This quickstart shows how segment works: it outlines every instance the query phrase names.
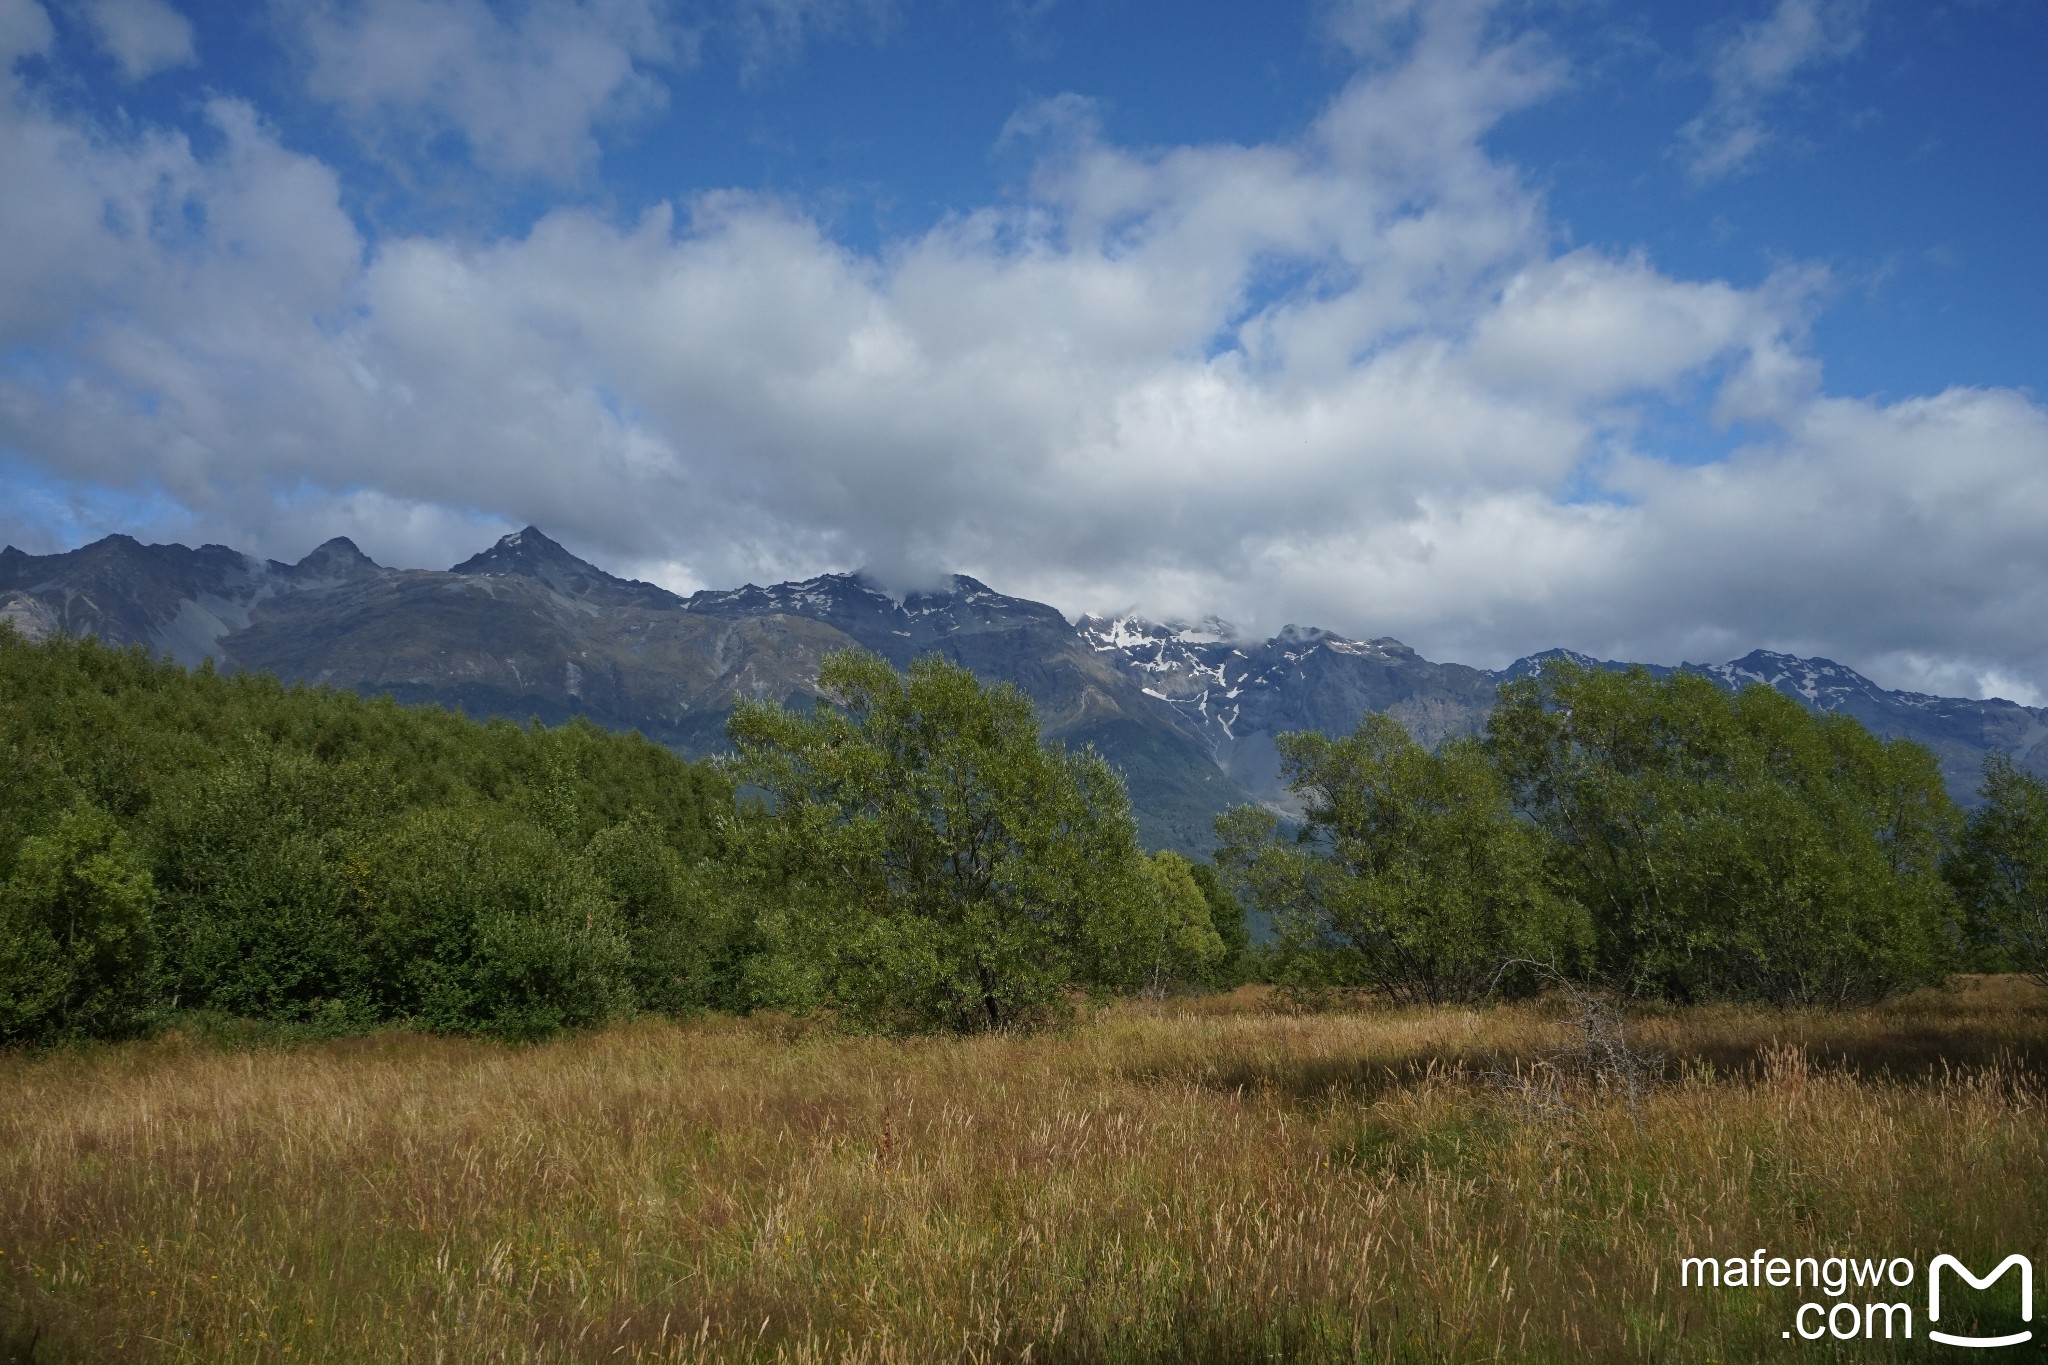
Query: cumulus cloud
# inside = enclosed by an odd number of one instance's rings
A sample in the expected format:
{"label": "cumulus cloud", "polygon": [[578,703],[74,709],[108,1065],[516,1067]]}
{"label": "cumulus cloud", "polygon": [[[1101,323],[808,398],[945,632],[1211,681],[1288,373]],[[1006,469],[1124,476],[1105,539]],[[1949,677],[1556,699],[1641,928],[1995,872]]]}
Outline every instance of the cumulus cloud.
{"label": "cumulus cloud", "polygon": [[[305,62],[308,93],[334,106],[369,144],[394,161],[431,154],[438,140],[453,136],[479,168],[496,175],[563,183],[588,173],[601,155],[603,136],[663,108],[668,98],[667,78],[698,63],[711,46],[748,76],[795,58],[809,42],[885,31],[895,18],[895,0],[720,0],[686,7],[657,0],[350,0],[276,1],[283,28]],[[99,0],[106,5],[158,5],[162,0]]]}
{"label": "cumulus cloud", "polygon": [[188,64],[195,60],[194,35],[189,20],[165,0],[88,0],[83,11],[103,48],[114,58],[127,80],[138,80],[165,69]]}
{"label": "cumulus cloud", "polygon": [[1744,25],[1718,45],[1709,62],[1713,91],[1709,105],[1680,131],[1690,174],[1703,183],[1746,172],[1774,136],[1764,117],[1768,108],[1804,70],[1848,57],[1862,43],[1865,15],[1864,0],[1780,0],[1770,15]]}
{"label": "cumulus cloud", "polygon": [[421,145],[449,132],[461,138],[477,164],[495,173],[560,180],[576,177],[597,159],[599,127],[660,107],[666,93],[653,71],[687,53],[688,38],[647,0],[527,0],[509,9],[495,9],[484,0],[325,0],[279,7],[308,60],[308,93],[337,106],[364,135]]}
{"label": "cumulus cloud", "polygon": [[[1300,138],[1134,151],[1108,141],[1074,99],[1034,108],[1012,126],[1037,168],[1012,202],[959,214],[873,254],[852,251],[788,203],[730,192],[657,207],[629,221],[565,207],[498,241],[361,235],[327,166],[285,146],[249,105],[217,100],[206,154],[172,132],[116,141],[17,96],[0,116],[0,173],[24,191],[0,201],[0,346],[19,359],[0,367],[0,445],[58,481],[158,496],[189,519],[193,534],[288,558],[341,531],[389,562],[446,565],[509,526],[534,520],[607,565],[687,589],[876,564],[900,579],[953,568],[1072,610],[1129,607],[1188,619],[1216,612],[1259,630],[1294,621],[1403,638],[1434,656],[1495,664],[1550,644],[1651,659],[1724,658],[1759,645],[1826,654],[1896,681],[2011,688],[2048,682],[2038,623],[2048,605],[2048,411],[2014,391],[1959,389],[1885,404],[1828,395],[1805,335],[1822,276],[1793,266],[1755,287],[1669,276],[1643,255],[1557,249],[1541,195],[1483,145],[1497,119],[1552,92],[1568,76],[1544,45],[1453,7],[1418,7]],[[1655,445],[1655,415],[1692,412],[1730,452],[1680,457]]]}
{"label": "cumulus cloud", "polygon": [[36,0],[0,0],[0,75],[7,75],[16,62],[23,57],[41,54],[49,48],[54,35],[48,14]]}
{"label": "cumulus cloud", "polygon": [[885,33],[899,18],[897,0],[730,0],[726,6],[714,8],[699,16],[698,28],[730,46],[744,74],[754,75],[771,66],[792,60],[808,45],[826,39]]}

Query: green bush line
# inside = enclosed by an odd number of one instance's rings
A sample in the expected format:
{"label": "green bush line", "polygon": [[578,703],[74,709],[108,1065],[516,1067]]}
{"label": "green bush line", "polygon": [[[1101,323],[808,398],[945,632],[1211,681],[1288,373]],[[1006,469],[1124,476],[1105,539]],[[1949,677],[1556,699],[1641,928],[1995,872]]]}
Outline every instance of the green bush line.
{"label": "green bush line", "polygon": [[733,800],[726,778],[642,739],[578,722],[555,728],[475,721],[450,712],[178,665],[83,640],[26,642],[0,631],[0,1040],[40,1042],[140,1034],[175,1012],[211,1012],[334,1033],[403,1020],[434,1030],[527,1038],[645,1008],[674,1012],[735,1003],[729,959],[744,950],[745,909],[718,856]]}
{"label": "green bush line", "polygon": [[[1485,735],[1426,751],[1384,716],[1368,715],[1353,736],[1283,735],[1280,753],[1305,818],[1289,839],[1269,811],[1228,812],[1215,868],[1139,849],[1124,782],[1098,754],[1042,743],[1028,700],[932,657],[901,673],[858,651],[827,657],[820,686],[834,704],[799,712],[743,701],[729,723],[737,754],[721,765],[688,762],[644,738],[580,722],[521,725],[167,662],[77,639],[29,643],[0,628],[0,1044],[136,1036],[175,1018],[258,1020],[292,1037],[395,1025],[526,1040],[643,1011],[828,1009],[848,1024],[902,1032],[1006,1030],[1060,1019],[1079,989],[1104,994],[1235,983],[1255,972],[1302,991],[1369,988],[1406,1002],[1467,1001],[1562,974],[1639,998],[1842,1005],[1878,999],[1964,966],[2043,974],[2048,788],[2000,756],[1986,764],[1986,805],[1965,823],[1945,797],[1930,754],[1755,686],[1732,696],[1703,679],[1556,667],[1505,689]],[[1243,904],[1269,915],[1278,943],[1249,945]]]}
{"label": "green bush line", "polygon": [[1965,967],[2042,973],[2048,962],[2048,787],[1997,754],[1986,764],[1985,804],[1965,822],[1946,795],[1933,754],[1917,743],[1877,738],[1850,716],[1816,714],[1761,684],[1732,693],[1697,675],[1604,670],[1562,661],[1504,687],[1484,733],[1427,752],[1386,715],[1367,715],[1349,738],[1300,733],[1279,738],[1284,775],[1305,806],[1297,836],[1283,839],[1271,813],[1241,807],[1218,821],[1225,879],[1275,923],[1274,979],[1303,992],[1369,988],[1403,1002],[1470,1001],[1564,976],[1632,998],[1688,1003],[1721,1000],[1836,1007],[1876,1001]]}

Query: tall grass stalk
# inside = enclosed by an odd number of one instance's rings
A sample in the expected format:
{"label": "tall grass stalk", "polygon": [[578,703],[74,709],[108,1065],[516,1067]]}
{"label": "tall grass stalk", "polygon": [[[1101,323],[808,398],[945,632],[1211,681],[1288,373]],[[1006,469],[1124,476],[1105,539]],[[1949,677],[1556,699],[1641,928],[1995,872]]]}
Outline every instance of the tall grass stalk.
{"label": "tall grass stalk", "polygon": [[2048,1266],[2047,1002],[2034,987],[2002,978],[1845,1015],[1676,1010],[1631,1020],[1636,1040],[1668,1058],[1667,1077],[1633,1105],[1591,1080],[1537,1113],[1488,1076],[1569,1042],[1572,1025],[1551,1006],[1287,1015],[1258,994],[1116,1006],[1056,1036],[901,1041],[850,1037],[780,1019],[642,1022],[526,1048],[400,1034],[240,1052],[188,1038],[0,1059],[0,1361],[38,1335],[37,1361],[1123,1360],[1680,1361],[1869,1359],[1883,1344],[1784,1341],[1800,1292],[1680,1289],[1680,1256],[1986,1254],[2023,1250]]}

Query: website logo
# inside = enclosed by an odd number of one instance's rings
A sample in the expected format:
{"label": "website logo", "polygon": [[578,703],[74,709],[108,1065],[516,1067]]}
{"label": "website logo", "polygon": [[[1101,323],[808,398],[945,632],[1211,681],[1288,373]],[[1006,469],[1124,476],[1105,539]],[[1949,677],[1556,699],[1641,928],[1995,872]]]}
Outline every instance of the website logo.
{"label": "website logo", "polygon": [[2017,1268],[2020,1276],[2022,1321],[2031,1322],[2033,1317],[2033,1286],[2031,1262],[2024,1256],[2016,1253],[2008,1257],[1987,1275],[1980,1278],[1954,1256],[1942,1253],[1933,1260],[1928,1269],[1928,1299],[1929,1339],[1943,1344],[1962,1347],[1993,1348],[2025,1343],[2033,1337],[2030,1329],[1998,1337],[1981,1337],[1950,1334],[1936,1329],[1931,1325],[1940,1320],[1941,1275],[1944,1268],[1952,1269],[1975,1290],[1986,1290],[2009,1270]]}
{"label": "website logo", "polygon": [[[1897,1291],[1915,1289],[1920,1266],[1907,1257],[1799,1256],[1772,1255],[1768,1248],[1757,1248],[1749,1257],[1681,1257],[1679,1283],[1682,1289],[1727,1290],[1803,1289],[1814,1295],[1798,1305],[1782,1337],[1810,1342],[1915,1338],[1915,1301]],[[1953,1254],[1942,1253],[1926,1263],[1926,1338],[1933,1343],[1959,1348],[1998,1348],[2026,1344],[2035,1338],[2031,1327],[1999,1335],[1978,1335],[1940,1330],[1945,1277],[1949,1282],[1951,1324],[1955,1325],[1955,1279],[1977,1291],[1992,1290],[2009,1272],[2017,1270],[2020,1322],[2031,1324],[2034,1315],[2033,1266],[2026,1254],[2010,1254],[1981,1276]]]}

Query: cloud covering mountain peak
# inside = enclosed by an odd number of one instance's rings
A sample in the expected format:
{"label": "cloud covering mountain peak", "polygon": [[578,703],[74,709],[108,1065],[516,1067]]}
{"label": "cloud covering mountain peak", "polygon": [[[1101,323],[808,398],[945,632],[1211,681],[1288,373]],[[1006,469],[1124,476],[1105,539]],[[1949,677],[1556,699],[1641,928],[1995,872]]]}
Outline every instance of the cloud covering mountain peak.
{"label": "cloud covering mountain peak", "polygon": [[[1812,320],[1837,281],[1825,263],[1786,263],[1751,280],[1686,276],[1633,246],[1575,245],[1536,176],[1496,146],[1505,121],[1561,98],[1583,74],[1520,10],[1451,4],[1339,7],[1357,65],[1302,126],[1253,140],[1118,141],[1075,100],[1011,123],[1005,145],[1026,167],[1004,193],[858,247],[818,204],[761,190],[691,188],[646,203],[564,197],[500,231],[376,226],[338,153],[293,136],[249,99],[217,95],[191,130],[139,120],[122,133],[51,96],[34,63],[7,58],[0,159],[15,190],[0,208],[0,345],[33,360],[0,368],[0,449],[35,476],[0,531],[48,548],[84,505],[267,551],[341,527],[387,563],[443,564],[477,533],[544,519],[574,544],[680,595],[716,583],[793,580],[861,565],[900,598],[956,566],[1076,613],[1131,605],[1163,621],[1219,612],[1261,635],[1292,619],[1395,634],[1429,653],[1498,665],[1559,640],[1607,657],[1710,658],[1759,640],[1932,691],[2037,695],[2047,686],[2048,411],[2024,391],[1962,385],[1893,399],[1829,391]],[[609,129],[693,50],[636,5],[529,5],[517,23],[481,6],[416,3],[336,6],[326,28],[303,34],[324,99],[366,137],[398,108],[460,134],[485,172],[589,174]],[[432,13],[434,42],[482,72],[513,68],[564,101],[557,145],[470,88],[345,86],[347,67],[399,12]],[[64,52],[35,0],[4,0],[15,54]],[[1851,50],[1832,7],[1813,52]],[[1804,66],[1756,57],[1774,95]],[[1764,118],[1760,76],[1729,117]]]}

